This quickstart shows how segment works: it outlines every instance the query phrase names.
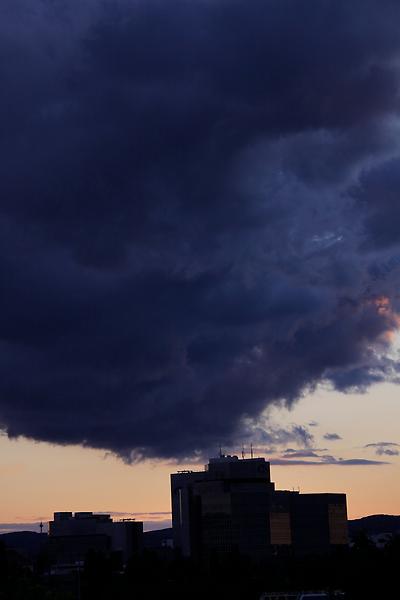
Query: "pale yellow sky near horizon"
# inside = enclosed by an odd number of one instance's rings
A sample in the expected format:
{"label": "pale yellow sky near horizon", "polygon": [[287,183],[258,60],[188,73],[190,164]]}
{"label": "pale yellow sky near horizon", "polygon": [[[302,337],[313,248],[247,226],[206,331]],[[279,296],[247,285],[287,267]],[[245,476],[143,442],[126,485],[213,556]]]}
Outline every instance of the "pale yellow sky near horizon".
{"label": "pale yellow sky near horizon", "polygon": [[[0,435],[0,525],[6,523],[26,523],[49,520],[53,512],[61,510],[92,510],[97,512],[108,511],[125,514],[137,513],[137,518],[164,523],[170,510],[169,473],[186,467],[164,462],[150,462],[128,465],[108,452],[75,446],[58,446],[21,439],[11,441],[4,435]],[[315,437],[315,447],[328,449],[326,453],[342,459],[361,459],[387,461],[387,465],[348,466],[338,465],[304,466],[271,466],[271,476],[278,489],[300,489],[304,492],[345,492],[348,496],[348,511],[350,519],[377,513],[400,514],[400,456],[377,456],[373,447],[365,448],[367,444],[382,442],[400,443],[400,388],[392,384],[381,384],[370,388],[366,394],[342,394],[321,389],[299,401],[291,411],[275,408],[270,411],[271,423],[284,428],[293,424],[304,425],[314,421],[319,425],[309,428]],[[338,433],[342,439],[334,442],[324,440],[325,433]],[[235,453],[241,452],[241,439]]]}

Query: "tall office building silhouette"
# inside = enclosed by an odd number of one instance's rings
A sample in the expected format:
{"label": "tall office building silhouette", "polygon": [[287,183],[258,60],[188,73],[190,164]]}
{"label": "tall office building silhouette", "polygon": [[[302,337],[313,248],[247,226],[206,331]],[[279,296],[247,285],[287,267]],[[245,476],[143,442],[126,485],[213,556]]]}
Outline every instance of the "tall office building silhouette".
{"label": "tall office building silhouette", "polygon": [[202,559],[238,554],[260,559],[279,553],[290,553],[301,554],[326,552],[336,546],[342,546],[348,544],[346,494],[303,494],[293,491],[277,491],[270,477],[270,464],[263,458],[240,459],[236,456],[222,456],[210,460],[204,471],[191,471],[179,472],[171,475],[171,490],[174,545],[186,556]]}

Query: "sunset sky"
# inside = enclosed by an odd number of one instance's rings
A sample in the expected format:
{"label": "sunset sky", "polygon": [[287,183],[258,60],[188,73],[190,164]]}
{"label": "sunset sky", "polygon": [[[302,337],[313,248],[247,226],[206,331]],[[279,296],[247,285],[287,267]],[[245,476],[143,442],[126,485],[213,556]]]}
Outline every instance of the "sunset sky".
{"label": "sunset sky", "polygon": [[400,417],[399,389],[400,267],[400,2],[394,0],[201,0],[2,0],[0,7],[0,413],[0,529],[28,527],[59,510],[90,510],[137,515],[151,528],[169,521],[169,473],[177,468],[199,467],[220,450],[240,455],[243,446],[272,461],[272,477],[278,488],[347,492],[350,517],[380,512],[399,513]]}
{"label": "sunset sky", "polygon": [[[170,526],[169,473],[186,468],[201,469],[201,465],[174,464],[161,461],[130,465],[105,452],[77,447],[62,447],[22,440],[10,441],[2,437],[0,443],[2,495],[0,531],[27,529],[38,530],[38,522],[42,521],[46,524],[55,510],[88,510],[114,512],[115,518],[132,517],[145,521],[145,530]],[[291,460],[286,453],[287,466],[272,465],[271,473],[278,489],[299,489],[303,492],[346,492],[348,496],[348,510],[350,519],[372,514],[398,514],[400,504],[400,446],[398,428],[400,417],[399,389],[395,386],[385,384],[374,387],[366,394],[340,394],[321,390],[301,400],[292,411],[273,409],[270,419],[278,426],[304,425],[314,436],[314,446],[327,449],[320,456],[333,455],[344,460],[378,461],[383,464],[335,465],[290,465]],[[272,460],[285,456],[286,445],[282,445],[272,454],[255,450],[255,454]],[[241,454],[242,446],[238,438],[236,447],[225,450]],[[341,438],[333,441],[323,439],[326,434],[335,434]],[[369,446],[382,442],[394,444],[389,446]],[[305,456],[304,461],[315,462],[315,458]],[[247,445],[247,458],[251,450]]]}

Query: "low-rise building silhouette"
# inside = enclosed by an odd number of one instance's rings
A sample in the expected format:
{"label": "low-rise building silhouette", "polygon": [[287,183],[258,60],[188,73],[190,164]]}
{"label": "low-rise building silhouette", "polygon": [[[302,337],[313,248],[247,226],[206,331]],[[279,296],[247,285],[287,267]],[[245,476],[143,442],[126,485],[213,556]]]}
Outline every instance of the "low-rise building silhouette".
{"label": "low-rise building silhouette", "polygon": [[326,552],[336,546],[343,546],[348,544],[346,494],[303,494],[293,491],[277,491],[270,477],[270,464],[263,458],[240,459],[236,456],[223,456],[212,458],[204,471],[185,471],[171,475],[171,490],[174,545],[184,556],[204,559],[235,554],[246,555],[256,559],[261,559],[276,553],[290,553],[301,554]]}
{"label": "low-rise building silhouette", "polygon": [[109,514],[95,514],[91,512],[55,512],[54,520],[49,522],[49,533],[50,551],[55,562],[62,564],[72,564],[83,562],[91,550],[106,556],[114,555],[123,565],[133,556],[141,552],[143,545],[143,522],[128,519],[114,522]]}

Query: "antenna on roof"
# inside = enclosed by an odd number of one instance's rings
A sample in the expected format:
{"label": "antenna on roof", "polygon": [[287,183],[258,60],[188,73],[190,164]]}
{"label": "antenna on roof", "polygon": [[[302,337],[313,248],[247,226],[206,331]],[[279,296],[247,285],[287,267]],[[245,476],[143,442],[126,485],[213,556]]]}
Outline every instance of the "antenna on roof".
{"label": "antenna on roof", "polygon": [[254,455],[253,457],[253,445],[252,442],[250,446],[251,457],[253,460]]}
{"label": "antenna on roof", "polygon": [[242,454],[241,452],[242,456],[242,460],[243,459],[245,458],[245,454],[244,445],[242,445]]}

